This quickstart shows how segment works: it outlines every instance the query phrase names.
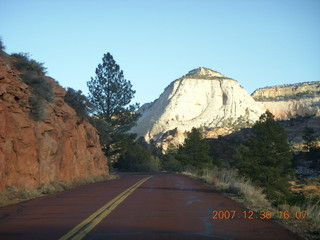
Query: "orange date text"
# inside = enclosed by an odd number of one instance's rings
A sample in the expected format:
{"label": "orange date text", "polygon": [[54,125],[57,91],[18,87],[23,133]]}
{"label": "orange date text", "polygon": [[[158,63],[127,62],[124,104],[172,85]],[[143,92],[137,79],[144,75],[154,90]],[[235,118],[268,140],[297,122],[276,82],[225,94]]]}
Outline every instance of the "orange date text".
{"label": "orange date text", "polygon": [[263,211],[255,212],[251,210],[240,211],[232,210],[221,210],[219,211],[215,210],[213,211],[212,212],[212,219],[216,220],[229,219],[246,219],[250,220],[259,219],[263,220],[264,219],[270,219],[274,217],[277,217],[281,219],[305,219],[307,216],[307,211],[297,211],[293,212],[285,211],[278,211],[274,213],[275,212],[269,211]]}

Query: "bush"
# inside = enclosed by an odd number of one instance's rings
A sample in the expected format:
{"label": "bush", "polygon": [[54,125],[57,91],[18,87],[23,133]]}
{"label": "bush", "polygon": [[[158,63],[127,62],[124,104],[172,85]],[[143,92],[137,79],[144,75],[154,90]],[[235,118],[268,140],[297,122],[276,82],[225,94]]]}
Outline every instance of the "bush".
{"label": "bush", "polygon": [[20,71],[24,73],[29,72],[33,72],[39,75],[43,75],[46,73],[46,69],[43,65],[45,64],[36,61],[30,58],[28,53],[15,53],[11,54],[11,56],[13,59],[13,67]]}
{"label": "bush", "polygon": [[33,96],[29,97],[29,103],[31,106],[31,110],[30,115],[31,119],[35,120],[36,121],[43,121],[45,116],[45,103],[44,99],[38,96]]}
{"label": "bush", "polygon": [[116,167],[124,170],[133,171],[147,171],[148,169],[147,163],[150,161],[150,156],[148,152],[138,144],[134,142],[130,142],[132,143],[124,143],[122,147],[121,146],[121,151],[120,156],[115,166]]}
{"label": "bush", "polygon": [[5,47],[3,44],[1,37],[0,38],[0,55],[2,55],[3,51],[4,53]]}
{"label": "bush", "polygon": [[180,172],[182,168],[182,166],[181,162],[174,158],[174,156],[170,154],[168,154],[163,157],[162,164],[163,169],[168,170],[166,171],[176,172]]}
{"label": "bush", "polygon": [[117,161],[114,165],[114,167],[127,171],[158,171],[160,167],[160,160],[156,157],[153,156],[137,142],[134,140],[136,135],[127,135],[127,134],[122,137],[122,139],[119,143],[118,150],[119,148],[119,157]]}
{"label": "bush", "polygon": [[160,159],[158,157],[152,156],[151,155],[149,162],[147,163],[148,171],[155,172],[159,171],[160,169]]}
{"label": "bush", "polygon": [[43,65],[43,63],[40,63],[32,59],[30,59],[29,54],[25,53],[12,53],[11,56],[11,62],[14,68],[21,72],[20,76],[22,81],[30,86],[33,96],[29,97],[29,103],[31,107],[30,117],[37,121],[41,121],[44,119],[45,111],[45,101],[52,102],[54,99],[54,95],[52,83],[47,80],[44,76],[46,68]]}
{"label": "bush", "polygon": [[21,76],[23,82],[24,82],[31,87],[31,91],[33,95],[33,96],[29,97],[29,103],[31,106],[31,111],[30,116],[33,120],[40,121],[44,120],[45,114],[46,101],[51,102],[54,100],[54,95],[52,83],[47,80],[42,76],[37,75],[33,72],[27,72]]}
{"label": "bush", "polygon": [[45,115],[45,111],[46,101],[51,102],[54,100],[54,94],[53,87],[52,83],[47,80],[44,76],[46,68],[43,65],[43,63],[40,63],[32,59],[30,59],[29,54],[25,53],[11,53],[12,63],[13,67],[20,71],[21,73],[20,77],[23,82],[30,86],[33,95],[29,99],[29,103],[31,106],[31,110],[30,117],[37,121],[42,121]]}
{"label": "bush", "polygon": [[22,75],[22,81],[24,82],[31,87],[31,90],[33,94],[37,96],[37,97],[45,100],[49,102],[52,102],[54,99],[53,84],[47,80],[42,76],[39,76],[32,72],[28,72]]}
{"label": "bush", "polygon": [[83,95],[81,90],[79,90],[77,91],[71,88],[67,88],[67,92],[65,96],[65,102],[69,104],[76,112],[79,117],[88,117],[90,107],[90,103],[86,96]]}

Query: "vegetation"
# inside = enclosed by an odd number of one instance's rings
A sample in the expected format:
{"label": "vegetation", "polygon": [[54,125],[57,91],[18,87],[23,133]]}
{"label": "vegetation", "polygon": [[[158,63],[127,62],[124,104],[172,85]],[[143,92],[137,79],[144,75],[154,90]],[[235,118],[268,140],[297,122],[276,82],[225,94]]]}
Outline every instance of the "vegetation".
{"label": "vegetation", "polygon": [[182,165],[181,161],[177,160],[174,156],[173,154],[167,154],[162,157],[162,168],[168,171],[173,172],[180,172],[182,169]]}
{"label": "vegetation", "polygon": [[161,156],[161,164],[163,169],[170,171],[176,172],[180,172],[187,169],[195,169],[212,168],[216,166],[222,166],[222,162],[219,160],[218,155],[214,146],[211,142],[203,138],[201,128],[192,128],[191,131],[185,133],[187,136],[183,144],[177,147],[171,144],[167,147],[166,154]]}
{"label": "vegetation", "polygon": [[0,56],[3,55],[5,48],[5,47],[2,41],[2,39],[0,36]]}
{"label": "vegetation", "polygon": [[294,173],[290,168],[291,166],[292,154],[288,143],[287,136],[282,126],[274,120],[274,116],[268,111],[261,116],[259,121],[252,127],[252,134],[243,145],[240,146],[235,156],[235,166],[243,176],[250,178],[253,182],[259,186],[264,187],[268,195],[271,199],[279,201],[279,196],[281,196],[281,201],[285,201],[288,194],[288,186],[289,177]]}
{"label": "vegetation", "polygon": [[181,165],[187,166],[189,165],[197,168],[201,168],[212,164],[212,160],[210,156],[209,155],[209,146],[207,142],[203,139],[202,134],[199,129],[193,128],[192,129],[191,131],[186,133],[187,136],[185,140],[183,145],[179,146],[176,158],[183,164]]}
{"label": "vegetation", "polygon": [[12,60],[11,60],[13,67],[21,72],[20,77],[23,82],[30,86],[33,95],[29,99],[29,103],[31,107],[31,112],[30,117],[36,121],[40,121],[44,120],[45,114],[45,108],[46,102],[52,102],[54,99],[54,95],[52,83],[47,80],[44,76],[46,68],[43,65],[43,63],[40,63],[30,58],[28,54],[24,53],[14,53],[10,55]]}
{"label": "vegetation", "polygon": [[[90,94],[89,99],[93,115],[90,120],[98,130],[100,135],[100,141],[106,154],[113,163],[114,167],[127,171],[155,171],[159,170],[160,164],[160,160],[156,157],[151,155],[143,146],[143,144],[136,140],[136,135],[126,133],[136,122],[139,116],[135,111],[140,105],[130,103],[135,93],[130,82],[124,78],[123,72],[115,61],[109,52],[102,57],[102,62],[96,69],[96,76],[87,82]],[[79,93],[70,92],[71,96],[78,96],[73,98],[77,104],[71,103],[76,108],[82,108],[88,103],[81,97]]]}
{"label": "vegetation", "polygon": [[22,78],[23,82],[30,86],[31,88],[32,93],[39,99],[45,100],[46,101],[51,102],[54,100],[54,96],[53,87],[52,83],[47,80],[42,76],[37,75],[33,72],[27,71],[26,73],[22,75]]}
{"label": "vegetation", "polygon": [[138,104],[129,105],[135,93],[130,82],[124,78],[123,72],[115,61],[109,52],[102,57],[102,64],[99,64],[96,70],[96,76],[86,83],[90,91],[89,100],[93,107],[93,112],[96,118],[103,120],[109,125],[111,140],[105,147],[105,152],[110,156],[116,155],[120,150],[123,154],[125,152],[120,147],[127,147],[127,145],[123,145],[121,142],[125,133],[135,124],[139,116],[136,112]]}
{"label": "vegetation", "polygon": [[308,152],[316,151],[317,149],[317,145],[318,139],[314,129],[307,126],[304,129],[303,142],[304,140],[304,149]]}
{"label": "vegetation", "polygon": [[0,193],[0,207],[34,198],[46,195],[64,191],[70,189],[83,185],[101,181],[109,180],[118,178],[120,176],[107,174],[102,174],[102,175],[91,177],[81,179],[77,179],[70,182],[60,181],[53,181],[47,184],[41,184],[37,189],[31,190],[27,189],[25,190],[21,190],[14,186],[9,186],[4,192]]}
{"label": "vegetation", "polygon": [[238,172],[234,169],[217,168],[213,169],[203,169],[195,171],[184,171],[181,173],[189,176],[200,179],[214,187],[216,189],[226,194],[230,197],[237,201],[245,204],[250,209],[256,211],[269,211],[273,213],[273,219],[279,219],[283,222],[287,220],[279,216],[279,211],[286,212],[294,217],[297,211],[307,211],[307,219],[289,219],[287,224],[294,224],[294,230],[298,230],[303,231],[307,224],[308,228],[308,236],[312,236],[312,240],[315,235],[319,235],[320,231],[320,208],[319,201],[307,201],[296,204],[290,204],[285,203],[276,207],[272,206],[267,198],[263,187],[259,187],[252,183],[250,179],[239,176]]}
{"label": "vegetation", "polygon": [[250,203],[252,207],[256,207],[257,208],[266,206],[270,207],[270,204],[266,197],[266,196],[263,192],[263,188],[255,186],[251,181],[252,180],[239,176],[236,170],[232,169],[221,168],[217,168],[211,169],[205,168],[193,172],[187,171],[182,172],[183,174],[199,178],[209,184],[214,186],[218,190],[222,192],[234,194],[243,198],[245,202]]}
{"label": "vegetation", "polygon": [[160,161],[157,157],[153,156],[137,142],[135,141],[136,135],[123,135],[120,144],[119,158],[114,165],[117,168],[127,171],[158,171],[160,167]]}
{"label": "vegetation", "polygon": [[11,54],[11,56],[13,59],[13,64],[14,68],[15,68],[23,73],[29,73],[31,72],[37,75],[39,75],[43,76],[46,72],[46,68],[43,65],[45,64],[36,61],[32,59],[30,59],[30,57],[28,53],[15,53]]}
{"label": "vegetation", "polygon": [[[110,134],[111,130],[108,123],[102,119],[97,118],[93,116],[94,117],[89,117],[89,121],[97,130],[99,134],[99,138],[101,146],[102,146],[102,150],[105,151],[106,147],[106,146],[110,145],[111,141],[111,137]],[[107,154],[106,152],[104,153]]]}
{"label": "vegetation", "polygon": [[64,99],[66,103],[67,103],[76,111],[77,115],[78,116],[83,118],[89,116],[90,108],[90,103],[88,99],[85,95],[83,95],[81,90],[79,90],[77,91],[72,88],[68,87],[70,88],[67,88],[67,91]]}
{"label": "vegetation", "polygon": [[87,82],[90,94],[89,98],[91,103],[94,107],[94,112],[97,117],[106,121],[110,126],[114,133],[123,133],[131,129],[131,128],[135,123],[139,116],[135,112],[139,105],[129,105],[134,96],[135,92],[132,88],[131,82],[124,78],[123,72],[115,61],[110,53],[106,53],[102,59],[103,63],[98,65],[95,78],[91,78],[91,81]]}

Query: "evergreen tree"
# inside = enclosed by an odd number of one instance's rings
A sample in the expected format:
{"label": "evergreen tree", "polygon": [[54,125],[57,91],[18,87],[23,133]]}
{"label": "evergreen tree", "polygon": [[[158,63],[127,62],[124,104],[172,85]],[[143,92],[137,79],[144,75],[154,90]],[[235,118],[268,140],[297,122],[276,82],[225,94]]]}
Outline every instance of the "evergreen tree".
{"label": "evergreen tree", "polygon": [[114,155],[120,151],[121,144],[119,144],[122,140],[126,138],[125,133],[134,126],[139,116],[136,112],[136,109],[140,106],[137,104],[129,105],[134,96],[135,92],[132,88],[131,82],[125,79],[123,72],[110,53],[106,53],[102,59],[102,64],[99,64],[95,71],[96,76],[86,83],[90,91],[89,98],[94,110],[93,112],[96,118],[103,120],[108,124],[111,138],[111,140],[108,145],[104,146],[104,151],[109,155]]}
{"label": "evergreen tree", "polygon": [[90,93],[89,97],[90,101],[94,107],[94,112],[97,117],[104,120],[108,123],[115,134],[119,134],[124,133],[132,128],[139,116],[135,111],[139,106],[138,104],[130,105],[129,104],[134,96],[135,92],[132,88],[132,85],[130,81],[125,79],[123,72],[115,61],[109,52],[102,57],[102,64],[99,64],[95,72],[96,76],[86,83]]}
{"label": "evergreen tree", "polygon": [[209,147],[208,143],[204,140],[201,133],[199,129],[195,128],[191,128],[193,129],[189,132],[187,132],[187,137],[185,140],[183,145],[179,147],[177,155],[177,159],[181,161],[183,165],[188,166],[186,165],[190,165],[199,168],[206,166],[211,165],[212,161],[212,160],[209,155]]}
{"label": "evergreen tree", "polygon": [[304,129],[304,134],[302,138],[303,138],[304,142],[304,148],[307,152],[314,151],[317,147],[317,143],[318,139],[316,135],[316,133],[314,129],[307,126]]}
{"label": "evergreen tree", "polygon": [[148,163],[149,165],[151,159],[151,155],[136,141],[135,142],[136,135],[132,134],[131,135],[127,134],[125,135],[124,135],[121,142],[120,143],[119,158],[115,164],[115,167],[123,170],[130,171],[149,171],[149,170]]}
{"label": "evergreen tree", "polygon": [[269,197],[275,199],[279,195],[276,193],[288,194],[288,181],[289,177],[292,172],[290,168],[291,164],[292,156],[286,134],[283,127],[274,120],[274,116],[268,111],[260,117],[260,118],[252,128],[252,134],[243,145],[240,146],[235,156],[235,165],[241,174],[251,178],[253,182],[260,186],[265,187]]}

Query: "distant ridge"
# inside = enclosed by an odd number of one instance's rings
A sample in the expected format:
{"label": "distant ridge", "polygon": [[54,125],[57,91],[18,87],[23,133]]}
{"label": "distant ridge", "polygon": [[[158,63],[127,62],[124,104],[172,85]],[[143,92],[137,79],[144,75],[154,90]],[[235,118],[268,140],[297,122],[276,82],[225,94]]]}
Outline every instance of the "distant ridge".
{"label": "distant ridge", "polygon": [[304,86],[318,85],[319,88],[320,86],[320,81],[309,81],[307,82],[302,82],[291,84],[286,84],[271,86],[262,87],[255,90],[252,94],[253,96],[254,92],[255,92],[262,89],[271,89],[287,87]]}

